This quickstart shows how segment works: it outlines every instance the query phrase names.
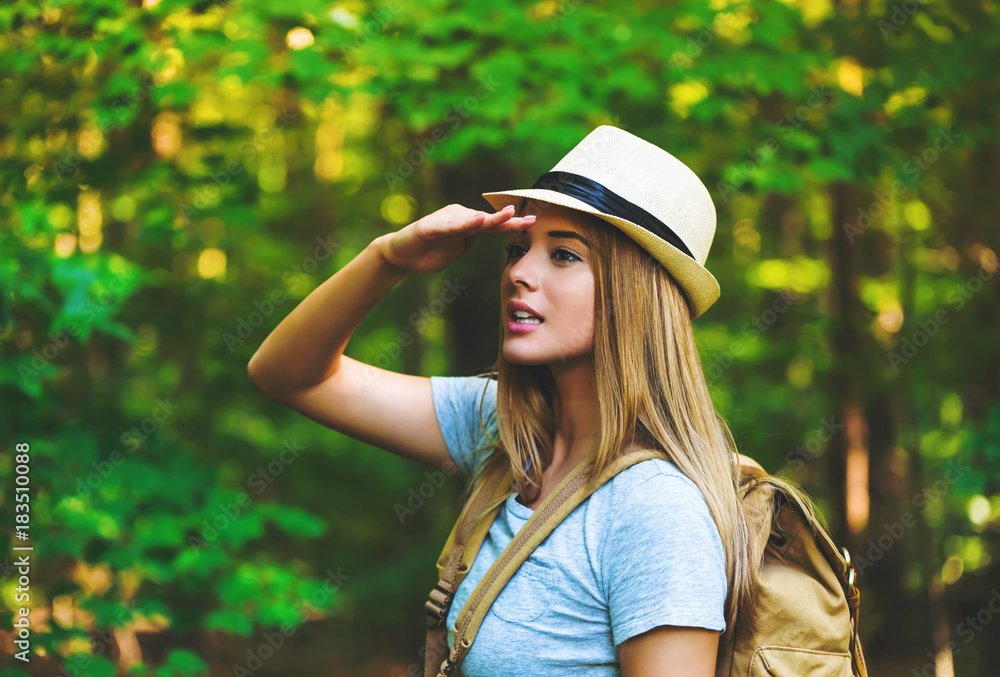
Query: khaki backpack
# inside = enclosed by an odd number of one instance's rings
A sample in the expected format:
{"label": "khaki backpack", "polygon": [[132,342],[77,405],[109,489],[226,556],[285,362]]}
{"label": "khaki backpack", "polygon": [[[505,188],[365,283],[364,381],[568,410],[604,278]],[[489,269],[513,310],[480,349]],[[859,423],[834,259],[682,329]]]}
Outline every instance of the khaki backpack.
{"label": "khaki backpack", "polygon": [[[720,639],[715,677],[800,677],[868,677],[858,631],[860,595],[846,548],[840,553],[799,489],[769,474],[751,458],[740,454],[741,494],[750,514],[758,516],[757,552],[763,552],[760,566],[759,621],[756,633],[734,638],[728,627]],[[513,482],[512,470],[499,462],[488,465],[473,490],[449,536],[437,564],[439,579],[426,604],[428,627],[424,677],[462,677],[459,668],[495,598],[529,555],[565,517],[609,479],[635,463],[665,456],[658,450],[646,449],[619,456],[600,476],[592,476],[594,454],[583,461],[553,489],[481,579],[456,619],[454,645],[448,650],[446,620],[454,593],[468,572]]]}

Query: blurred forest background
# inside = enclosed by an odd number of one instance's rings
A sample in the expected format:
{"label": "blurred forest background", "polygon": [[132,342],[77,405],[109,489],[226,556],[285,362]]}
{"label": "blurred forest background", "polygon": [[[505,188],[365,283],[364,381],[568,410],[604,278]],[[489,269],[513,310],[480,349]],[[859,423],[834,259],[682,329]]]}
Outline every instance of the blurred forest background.
{"label": "blurred forest background", "polygon": [[[862,594],[860,627],[871,674],[883,677],[994,675],[1000,660],[1000,435],[997,220],[1000,209],[1000,28],[996,3],[983,0],[680,2],[553,0],[519,2],[44,0],[0,5],[0,565],[0,675],[421,675],[425,597],[436,582],[434,563],[457,514],[460,480],[357,442],[264,399],[246,375],[247,361],[270,330],[305,296],[377,238],[451,202],[488,210],[480,192],[528,186],[598,124],[615,124],[670,151],[702,176],[717,203],[718,228],[707,266],[722,283],[722,297],[695,325],[707,378],[742,450],[770,471],[799,481],[817,499],[836,542],[851,550]],[[501,240],[487,237],[441,275],[408,277],[390,291],[357,330],[346,351],[351,357],[413,375],[469,375],[489,365],[496,355]],[[13,661],[15,444],[30,443],[32,662]]]}

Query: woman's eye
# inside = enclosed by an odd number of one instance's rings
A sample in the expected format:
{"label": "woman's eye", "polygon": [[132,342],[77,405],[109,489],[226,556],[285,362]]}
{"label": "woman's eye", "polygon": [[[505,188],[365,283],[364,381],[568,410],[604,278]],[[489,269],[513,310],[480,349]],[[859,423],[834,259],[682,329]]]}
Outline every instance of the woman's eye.
{"label": "woman's eye", "polygon": [[577,256],[568,250],[562,249],[558,249],[552,254],[554,255],[563,254],[571,258],[567,260],[582,260]]}
{"label": "woman's eye", "polygon": [[[555,257],[561,255],[569,257],[568,259],[556,259],[565,262],[576,260],[582,260],[576,255],[568,250],[560,248],[554,251],[552,255]],[[524,249],[519,245],[511,243],[506,243],[504,248],[507,253],[507,260],[509,261],[519,255],[515,251]]]}
{"label": "woman's eye", "polygon": [[507,253],[507,261],[511,260],[514,256],[513,251],[511,250],[517,249],[521,249],[520,246],[512,243],[508,243],[503,247]]}

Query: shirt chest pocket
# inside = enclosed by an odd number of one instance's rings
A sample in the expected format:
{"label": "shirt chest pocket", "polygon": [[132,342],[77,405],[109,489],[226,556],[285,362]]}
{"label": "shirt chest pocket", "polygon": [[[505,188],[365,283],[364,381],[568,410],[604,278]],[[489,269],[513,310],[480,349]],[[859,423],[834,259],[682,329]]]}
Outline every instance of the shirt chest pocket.
{"label": "shirt chest pocket", "polygon": [[549,605],[553,594],[553,586],[554,578],[552,570],[526,560],[511,578],[495,600],[491,608],[492,613],[505,621],[517,623],[525,623],[535,620],[545,612]]}

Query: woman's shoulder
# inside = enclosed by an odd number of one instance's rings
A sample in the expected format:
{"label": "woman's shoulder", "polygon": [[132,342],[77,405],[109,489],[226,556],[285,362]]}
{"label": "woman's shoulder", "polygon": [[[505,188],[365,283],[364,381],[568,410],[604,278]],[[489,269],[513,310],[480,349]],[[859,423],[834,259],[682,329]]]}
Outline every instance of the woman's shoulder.
{"label": "woman's shoulder", "polygon": [[431,376],[430,380],[435,394],[441,394],[454,399],[463,400],[475,399],[476,403],[485,392],[487,403],[491,400],[495,403],[497,390],[497,381],[484,375],[476,375],[474,376]]}
{"label": "woman's shoulder", "polygon": [[645,483],[653,478],[673,479],[697,488],[694,482],[677,467],[673,462],[666,458],[654,458],[638,462],[621,471],[609,481],[623,488],[636,486]]}
{"label": "woman's shoulder", "polygon": [[638,462],[616,474],[595,492],[594,497],[598,502],[614,508],[615,513],[640,509],[656,509],[683,512],[691,510],[700,512],[707,509],[707,503],[697,485],[672,462],[665,458],[656,458]]}
{"label": "woman's shoulder", "polygon": [[[489,444],[489,436],[495,436],[497,428],[496,411],[497,381],[482,376],[430,376],[433,403],[441,432],[452,457],[466,478],[471,477],[475,467],[486,457],[480,453],[479,458],[473,458],[473,452]],[[482,431],[481,422],[486,429],[486,435]]]}

